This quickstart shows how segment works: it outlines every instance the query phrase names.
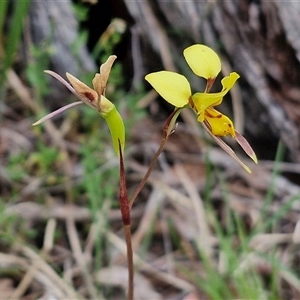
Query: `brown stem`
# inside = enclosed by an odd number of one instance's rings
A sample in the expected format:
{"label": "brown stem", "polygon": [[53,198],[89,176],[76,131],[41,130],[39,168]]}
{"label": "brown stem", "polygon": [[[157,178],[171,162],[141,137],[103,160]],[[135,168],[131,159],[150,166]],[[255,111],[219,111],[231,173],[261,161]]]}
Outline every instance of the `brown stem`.
{"label": "brown stem", "polygon": [[136,189],[130,201],[128,203],[128,196],[127,191],[124,165],[122,149],[119,140],[120,166],[120,193],[119,197],[120,201],[120,208],[122,216],[124,230],[125,234],[125,238],[127,249],[128,276],[128,300],[134,300],[134,277],[133,256],[132,241],[131,237],[130,218],[130,211],[133,204],[136,198],[141,190],[145,184],[151,173],[159,156],[163,150],[166,143],[168,139],[175,129],[175,122],[179,114],[183,108],[176,108],[173,113],[169,116],[164,125],[163,133],[163,137],[161,141],[160,146],[153,158],[147,171],[138,187]]}
{"label": "brown stem", "polygon": [[204,94],[205,93],[209,93],[213,84],[215,80],[215,76],[214,78],[209,78],[208,77],[206,86]]}
{"label": "brown stem", "polygon": [[119,195],[120,207],[122,218],[125,235],[125,239],[127,248],[127,252],[128,274],[128,300],[134,300],[134,276],[133,257],[132,242],[131,238],[130,217],[130,206],[128,200],[128,196],[126,184],[126,180],[123,156],[121,145],[119,140],[120,167],[120,188]]}
{"label": "brown stem", "polygon": [[144,186],[150,175],[153,169],[160,154],[161,154],[168,139],[168,136],[162,139],[162,140],[159,148],[155,154],[150,164],[146,173],[138,186],[135,190],[129,202],[129,207],[131,208],[138,195]]}
{"label": "brown stem", "polygon": [[128,300],[133,300],[134,298],[134,276],[133,257],[132,241],[131,236],[131,230],[130,225],[124,225],[125,237],[126,244],[127,248],[127,254],[128,274]]}
{"label": "brown stem", "polygon": [[138,195],[144,186],[152,171],[154,167],[159,156],[162,152],[166,143],[170,136],[175,130],[176,125],[175,124],[177,118],[183,108],[176,108],[172,113],[167,119],[164,125],[163,132],[163,137],[161,141],[160,145],[151,162],[146,173],[138,186],[135,190],[129,202],[129,207],[131,208]]}

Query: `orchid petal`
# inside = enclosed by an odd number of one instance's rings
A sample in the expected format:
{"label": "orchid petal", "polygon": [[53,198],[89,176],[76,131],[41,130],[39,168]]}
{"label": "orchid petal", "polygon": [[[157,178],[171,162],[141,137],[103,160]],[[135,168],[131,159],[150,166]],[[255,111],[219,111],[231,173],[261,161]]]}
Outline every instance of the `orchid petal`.
{"label": "orchid petal", "polygon": [[[54,72],[49,70],[45,70],[44,72],[52,76],[59,81],[73,93],[76,97],[81,99],[82,103],[83,102],[90,107],[98,110],[97,108],[98,107],[93,104],[92,104],[91,100],[86,97],[86,95],[83,97],[75,91],[75,89],[64,79],[58,74]],[[68,73],[66,74],[70,76],[71,76],[76,79],[76,80],[80,82],[78,79]],[[81,83],[83,84],[82,81]]]}
{"label": "orchid petal", "polygon": [[105,63],[104,63],[100,66],[101,82],[102,90],[100,94],[104,96],[105,96],[105,91],[109,75],[113,64],[117,57],[118,56],[112,55],[110,55]]}
{"label": "orchid petal", "polygon": [[222,93],[226,92],[225,93],[224,95],[233,87],[237,80],[238,79],[240,78],[239,74],[238,74],[235,72],[231,72],[229,75],[224,77],[221,81],[222,87],[223,85]]}
{"label": "orchid petal", "polygon": [[104,89],[102,86],[101,78],[101,74],[97,73],[96,72],[95,76],[92,81],[93,86],[95,91],[97,92],[98,96],[103,95],[103,91]]}
{"label": "orchid petal", "polygon": [[203,126],[208,133],[221,148],[227,153],[237,162],[249,173],[251,174],[252,173],[249,167],[241,161],[241,160],[232,149],[232,148],[225,143],[221,138],[214,135],[210,130],[209,126],[204,122],[203,121]]}
{"label": "orchid petal", "polygon": [[64,106],[56,110],[55,111],[50,113],[39,120],[32,124],[32,126],[35,126],[42,123],[51,118],[55,116],[72,107],[81,104],[83,104],[82,101],[77,101],[79,102],[74,102]]}
{"label": "orchid petal", "polygon": [[76,96],[77,96],[77,95],[74,88],[63,78],[58,74],[54,72],[49,70],[45,70],[44,72],[52,76],[59,81],[66,87]]}
{"label": "orchid petal", "polygon": [[176,107],[183,107],[189,103],[189,99],[191,95],[191,90],[190,85],[187,79],[182,75],[178,74],[174,72],[166,71],[158,71],[160,72],[149,73],[145,78],[162,97],[168,102]]}
{"label": "orchid petal", "polygon": [[196,44],[185,49],[183,53],[186,60],[188,64],[192,70],[195,74],[206,79],[210,79],[214,78],[218,75],[221,70],[221,62],[219,56],[210,48],[204,45]]}
{"label": "orchid petal", "polygon": [[249,157],[257,164],[258,162],[256,155],[252,148],[248,142],[239,132],[235,131],[236,135],[236,140],[238,143]]}
{"label": "orchid petal", "polygon": [[235,138],[236,136],[233,123],[227,116],[212,108],[208,108],[205,112],[205,120],[210,126],[211,131],[213,135],[220,136],[225,136],[230,135]]}
{"label": "orchid petal", "polygon": [[223,98],[233,86],[237,80],[240,76],[235,72],[231,72],[229,76],[224,77],[221,82],[223,87],[222,91],[218,93],[196,93],[192,96],[192,100],[199,116],[198,122],[203,122],[204,120],[204,113],[207,108],[216,106],[222,103]]}
{"label": "orchid petal", "polygon": [[69,73],[67,71],[66,75],[68,79],[74,88],[78,97],[86,104],[95,109],[99,112],[98,99],[99,101],[98,93],[94,90]]}

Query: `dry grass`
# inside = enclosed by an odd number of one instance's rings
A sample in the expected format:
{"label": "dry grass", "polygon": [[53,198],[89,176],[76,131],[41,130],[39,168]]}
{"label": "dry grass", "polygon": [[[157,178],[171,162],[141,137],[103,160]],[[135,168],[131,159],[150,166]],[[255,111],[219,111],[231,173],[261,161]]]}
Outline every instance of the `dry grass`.
{"label": "dry grass", "polygon": [[[298,298],[300,294],[299,271],[297,267],[300,238],[299,231],[299,208],[300,191],[298,181],[300,166],[295,164],[260,161],[258,166],[252,166],[253,175],[247,174],[219,149],[204,146],[203,138],[195,134],[193,125],[180,124],[160,158],[157,167],[134,205],[132,212],[132,223],[135,270],[135,299],[216,299],[202,283],[217,291],[218,285],[214,286],[210,269],[228,285],[228,292],[239,298],[245,296],[235,282],[235,278],[253,272],[263,279],[262,298],[267,299],[278,296],[284,299]],[[126,252],[120,214],[114,200],[117,188],[104,179],[96,184],[103,188],[113,188],[110,199],[102,199],[103,205],[95,212],[88,207],[85,187],[80,194],[74,194],[75,187],[80,184],[84,175],[78,149],[82,148],[82,134],[77,126],[74,131],[72,116],[59,123],[48,122],[43,133],[32,129],[33,116],[38,110],[29,90],[11,70],[8,79],[9,86],[2,111],[2,118],[0,130],[1,152],[0,192],[2,210],[1,214],[0,283],[1,299],[125,299],[127,285]],[[133,128],[127,153],[128,189],[132,191],[142,177],[159,143],[162,125],[153,116],[141,119]],[[41,176],[32,160],[32,153],[36,151],[39,138],[49,145],[59,149],[59,156],[64,156],[60,166],[52,168]],[[18,166],[19,172],[26,174],[19,179],[13,179],[10,172],[10,157],[24,152],[28,159]],[[117,167],[110,151],[97,154],[108,161],[107,169]],[[275,163],[278,173],[272,176]],[[230,255],[236,256],[234,262]],[[64,180],[55,180],[56,176]]]}

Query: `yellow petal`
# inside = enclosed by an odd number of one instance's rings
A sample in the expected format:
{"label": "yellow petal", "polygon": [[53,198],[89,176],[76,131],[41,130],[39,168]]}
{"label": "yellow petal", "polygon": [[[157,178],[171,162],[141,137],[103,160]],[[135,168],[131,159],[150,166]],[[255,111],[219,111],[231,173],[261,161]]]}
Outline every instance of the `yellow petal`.
{"label": "yellow petal", "polygon": [[178,74],[174,72],[166,71],[161,71],[157,72],[148,74],[145,78],[160,95],[168,102],[176,107],[182,107],[188,104],[191,94],[191,90],[190,85],[187,79],[182,75]]}
{"label": "yellow petal", "polygon": [[198,121],[203,123],[204,119],[205,111],[210,107],[212,107],[218,105],[222,102],[223,98],[223,93],[221,92],[219,93],[196,93],[192,96],[192,100],[194,105],[194,107],[198,115]]}
{"label": "yellow petal", "polygon": [[216,106],[222,103],[223,98],[227,93],[233,86],[238,78],[240,77],[236,72],[232,72],[229,76],[224,77],[221,82],[223,87],[221,92],[217,93],[196,93],[192,96],[192,100],[194,104],[194,106],[199,116],[198,121],[203,123],[204,119],[204,113],[207,108]]}
{"label": "yellow petal", "polygon": [[218,75],[221,70],[221,62],[219,56],[210,48],[204,45],[197,44],[189,47],[185,49],[183,53],[186,60],[188,64],[195,74],[206,79],[210,79],[214,78]]}
{"label": "yellow petal", "polygon": [[230,135],[234,138],[236,136],[233,123],[229,118],[218,111],[210,108],[205,111],[205,121],[209,124],[212,134],[216,136],[225,136]]}
{"label": "yellow petal", "polygon": [[221,83],[223,87],[222,92],[225,92],[224,96],[232,87],[233,87],[238,78],[240,78],[239,74],[238,74],[235,72],[231,72],[229,75],[229,76],[224,77],[221,81]]}

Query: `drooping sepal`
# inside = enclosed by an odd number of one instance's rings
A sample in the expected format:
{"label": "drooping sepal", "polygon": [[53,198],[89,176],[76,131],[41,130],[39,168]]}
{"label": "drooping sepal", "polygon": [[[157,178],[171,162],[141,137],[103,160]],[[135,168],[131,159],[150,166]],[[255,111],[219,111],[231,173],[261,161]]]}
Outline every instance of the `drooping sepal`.
{"label": "drooping sepal", "polygon": [[257,164],[258,162],[256,155],[254,151],[248,142],[239,132],[235,131],[236,136],[235,138],[238,143],[249,157]]}
{"label": "drooping sepal", "polygon": [[207,122],[202,122],[203,126],[208,133],[219,146],[228,154],[237,162],[249,173],[251,174],[252,173],[250,169],[236,154],[231,147],[226,144],[220,137],[216,136],[211,132],[210,127],[205,123]]}

